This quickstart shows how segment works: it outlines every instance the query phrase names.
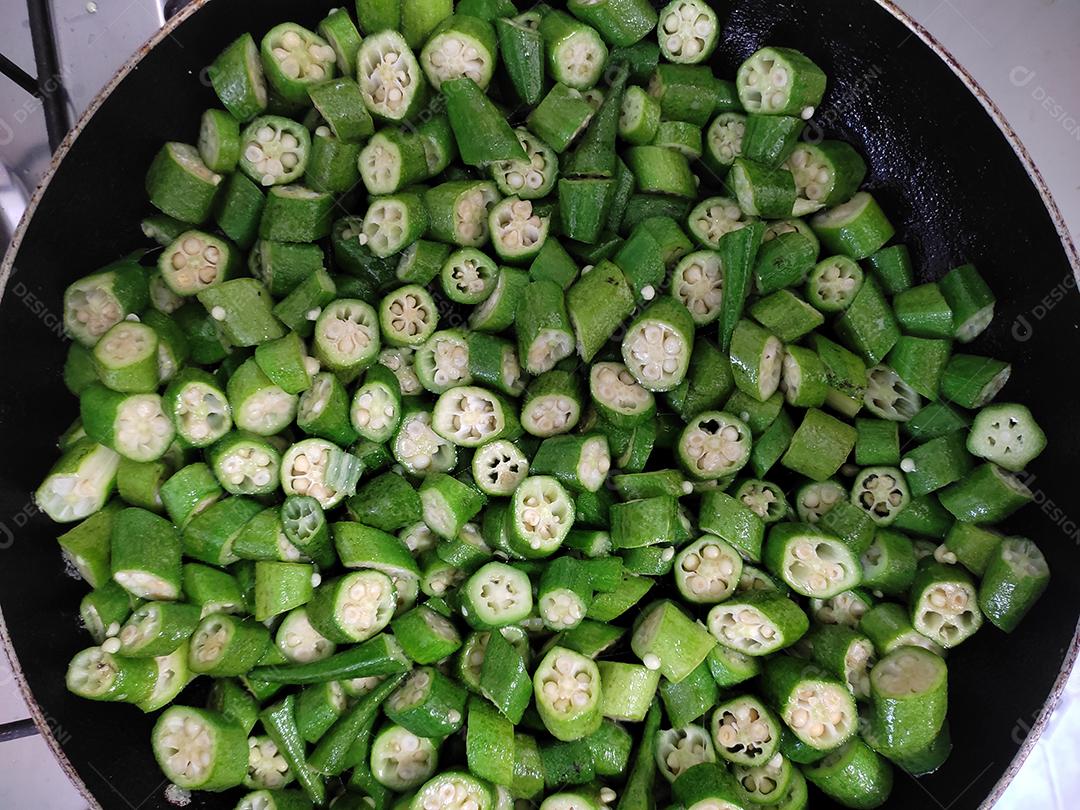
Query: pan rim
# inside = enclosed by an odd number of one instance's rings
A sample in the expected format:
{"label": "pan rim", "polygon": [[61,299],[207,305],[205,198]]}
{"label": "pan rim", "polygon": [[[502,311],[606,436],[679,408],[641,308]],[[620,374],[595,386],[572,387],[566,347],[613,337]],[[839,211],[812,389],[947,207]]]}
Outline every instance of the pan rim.
{"label": "pan rim", "polygon": [[[1000,109],[965,67],[924,27],[891,0],[872,0],[912,32],[941,59],[975,97],[1004,136],[1038,192],[1054,224],[1075,278],[1080,282],[1080,254],[1053,195],[1027,149]],[[125,62],[95,97],[52,156],[49,166],[28,204],[0,264],[0,302],[30,222],[60,165],[87,124],[115,89],[139,64],[148,53],[190,17],[209,4],[212,0],[194,0],[168,21]],[[991,810],[1025,763],[1045,729],[1054,710],[1057,706],[1080,653],[1080,620],[1077,626],[1057,677],[1039,713],[1015,755],[979,809]],[[43,710],[34,697],[17,657],[0,607],[0,642],[8,659],[12,673],[41,737],[45,740],[65,775],[94,810],[101,810],[101,805],[86,785],[57,740]]]}

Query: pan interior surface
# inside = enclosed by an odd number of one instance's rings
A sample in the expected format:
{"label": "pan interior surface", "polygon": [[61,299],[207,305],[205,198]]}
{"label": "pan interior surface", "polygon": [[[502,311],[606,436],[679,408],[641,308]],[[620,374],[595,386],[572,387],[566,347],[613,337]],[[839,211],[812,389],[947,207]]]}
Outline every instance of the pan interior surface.
{"label": "pan interior surface", "polygon": [[[829,89],[809,133],[848,140],[868,159],[870,187],[911,249],[921,280],[929,280],[966,261],[978,266],[999,299],[994,325],[970,350],[1011,360],[1014,376],[999,400],[1028,403],[1051,440],[1033,468],[1036,503],[1005,524],[1010,532],[1039,542],[1055,575],[1048,592],[1011,638],[990,627],[949,655],[952,757],[938,773],[917,781],[899,772],[889,808],[946,807],[955,810],[979,807],[1007,769],[1034,724],[1072,647],[1080,588],[1080,531],[1068,512],[1075,507],[1071,489],[1080,440],[1064,391],[1080,313],[1073,272],[1052,218],[1012,146],[977,98],[938,55],[887,10],[870,0],[818,0],[814,3],[750,0],[716,4],[725,29],[713,64],[721,75],[733,76],[740,61],[763,44],[792,46],[807,53],[829,76]],[[200,113],[217,104],[204,70],[221,49],[246,29],[259,37],[274,23],[291,19],[313,28],[333,4],[282,0],[217,0],[194,12],[150,50],[89,119],[56,171],[22,238],[0,307],[0,509],[0,605],[23,676],[60,750],[92,795],[104,808],[171,808],[148,744],[152,719],[133,706],[98,704],[76,698],[64,689],[63,673],[73,653],[91,643],[79,625],[78,606],[86,586],[66,573],[54,538],[62,531],[34,509],[32,493],[58,454],[53,441],[77,417],[77,406],[60,379],[67,345],[61,326],[61,297],[66,284],[124,254],[149,247],[138,226],[150,209],[143,190],[144,171],[164,140],[195,141]],[[228,808],[234,799],[197,793],[191,807]],[[816,793],[814,808],[834,806]]]}

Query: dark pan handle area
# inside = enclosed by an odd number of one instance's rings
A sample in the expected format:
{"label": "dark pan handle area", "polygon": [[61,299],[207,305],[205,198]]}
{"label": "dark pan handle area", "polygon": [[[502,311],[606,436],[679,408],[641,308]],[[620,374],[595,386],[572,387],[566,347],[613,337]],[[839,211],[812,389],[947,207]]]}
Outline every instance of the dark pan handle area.
{"label": "dark pan handle area", "polygon": [[[1041,545],[1054,572],[1050,591],[1010,639],[990,626],[949,656],[953,756],[940,772],[917,782],[899,772],[890,808],[976,808],[990,795],[1038,717],[1070,652],[1080,603],[1080,505],[1074,498],[1080,439],[1073,404],[1080,310],[1072,268],[1051,216],[1013,147],[976,97],[938,55],[892,14],[873,0],[749,0],[716,4],[726,24],[716,66],[729,77],[746,55],[765,43],[801,48],[829,75],[830,89],[816,117],[831,136],[849,140],[869,158],[871,187],[913,250],[922,279],[932,279],[965,260],[977,264],[998,294],[998,318],[972,350],[1011,359],[1015,372],[1003,396],[1028,402],[1050,437],[1050,446],[1034,467],[1037,501],[1007,526],[1011,533],[1028,535]],[[0,308],[0,604],[25,679],[64,756],[102,806],[119,810],[168,808],[161,775],[150,754],[150,719],[131,706],[94,704],[67,694],[62,677],[71,654],[90,643],[78,623],[77,608],[86,586],[65,574],[55,539],[60,530],[33,509],[31,494],[57,455],[53,440],[77,416],[77,405],[59,379],[67,345],[60,326],[62,289],[73,280],[133,249],[148,246],[137,225],[149,209],[142,186],[145,169],[163,140],[195,141],[201,111],[217,103],[202,71],[223,46],[250,27],[258,38],[271,23],[291,19],[313,27],[333,3],[281,0],[216,0],[189,17],[156,45],[102,103],[61,162],[22,239]],[[190,807],[227,808],[236,800],[199,793]],[[816,794],[813,808],[832,806]]]}

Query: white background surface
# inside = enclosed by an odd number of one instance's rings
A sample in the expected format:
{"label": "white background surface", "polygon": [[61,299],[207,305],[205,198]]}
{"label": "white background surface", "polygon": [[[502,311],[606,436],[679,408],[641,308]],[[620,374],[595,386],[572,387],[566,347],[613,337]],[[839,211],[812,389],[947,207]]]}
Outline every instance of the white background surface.
{"label": "white background surface", "polygon": [[[1001,108],[1041,169],[1075,238],[1080,236],[1080,0],[898,0],[898,4],[925,26],[965,66]],[[1080,805],[1080,764],[1080,676],[1073,678],[1049,728],[1023,770],[998,805],[996,810],[1073,810]],[[35,737],[0,746],[0,809],[81,810],[86,806],[57,767],[43,741]],[[0,49],[33,74],[23,0],[0,0]],[[44,128],[39,107],[0,77],[0,122],[18,120],[19,128]],[[116,26],[146,26],[148,33],[156,25],[157,5],[149,0],[100,1],[100,12],[113,14]],[[23,718],[28,714],[10,676],[7,663],[0,654],[0,724]],[[81,3],[58,0],[57,25],[63,36],[79,36],[79,16],[87,12]],[[94,65],[92,77],[80,76],[75,101],[92,96],[95,84],[103,83],[113,69],[109,63]],[[114,63],[119,66],[127,54],[112,52]]]}

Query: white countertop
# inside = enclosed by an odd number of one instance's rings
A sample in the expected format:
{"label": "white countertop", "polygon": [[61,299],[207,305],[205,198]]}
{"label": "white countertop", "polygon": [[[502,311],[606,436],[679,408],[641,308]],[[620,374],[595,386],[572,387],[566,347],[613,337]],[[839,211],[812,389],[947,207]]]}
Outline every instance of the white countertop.
{"label": "white countertop", "polygon": [[[1080,3],[1075,0],[897,0],[898,4],[920,22],[965,66],[993,99],[1024,142],[1049,185],[1075,239],[1080,236]],[[995,810],[1071,810],[1080,804],[1080,770],[1075,761],[1080,745],[1080,671],[1071,680],[1047,731]],[[39,810],[82,810],[86,805],[68,782],[39,737],[4,743],[0,763],[0,808],[33,807]],[[17,123],[16,131],[44,126],[40,108],[0,79],[0,131],[7,124]],[[6,24],[0,32],[0,49],[33,74],[24,24],[9,24],[10,17],[25,14],[18,0],[0,0]],[[0,655],[0,724],[24,718],[28,714],[4,660]],[[156,26],[157,5],[153,0],[133,0],[115,24]],[[93,4],[58,0],[57,27],[77,36],[77,25],[68,25]],[[113,68],[95,64],[103,82]],[[0,137],[0,155],[12,142]],[[115,64],[119,65],[126,55],[116,53]],[[79,80],[85,89],[85,75]]]}

